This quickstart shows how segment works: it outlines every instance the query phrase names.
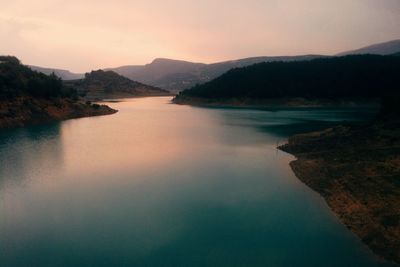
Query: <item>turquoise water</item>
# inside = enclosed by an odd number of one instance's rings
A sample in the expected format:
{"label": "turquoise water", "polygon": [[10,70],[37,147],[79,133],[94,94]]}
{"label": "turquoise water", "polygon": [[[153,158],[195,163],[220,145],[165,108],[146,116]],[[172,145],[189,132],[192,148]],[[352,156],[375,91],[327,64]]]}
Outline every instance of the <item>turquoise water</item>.
{"label": "turquoise water", "polygon": [[372,116],[371,112],[350,110],[297,110],[275,111],[226,109],[207,109],[169,104],[170,98],[133,99],[109,105],[121,111],[115,115],[71,120],[55,124],[0,132],[0,267],[34,266],[308,266],[388,266],[381,262],[349,231],[335,217],[321,198],[298,180],[288,165],[293,157],[276,149],[276,145],[284,142],[289,135],[331,125],[343,120],[359,120]]}

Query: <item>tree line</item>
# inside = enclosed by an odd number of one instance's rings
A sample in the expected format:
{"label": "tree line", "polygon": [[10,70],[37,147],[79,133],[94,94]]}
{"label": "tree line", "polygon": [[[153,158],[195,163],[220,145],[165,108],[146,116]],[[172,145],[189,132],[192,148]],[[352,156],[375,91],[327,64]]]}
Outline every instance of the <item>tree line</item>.
{"label": "tree line", "polygon": [[49,76],[32,70],[28,67],[21,64],[19,60],[15,57],[9,56],[0,56],[0,98],[7,99],[23,95],[29,95],[35,97],[47,98],[60,97],[76,98],[77,96],[76,90],[64,86],[61,79],[54,74],[49,75]]}
{"label": "tree line", "polygon": [[179,96],[186,96],[212,99],[213,98],[284,98],[288,97],[317,98],[373,98],[395,93],[399,90],[400,80],[400,57],[392,56],[364,55],[355,55],[351,56],[323,58],[306,61],[261,63],[242,68],[233,69],[211,81],[181,92]]}

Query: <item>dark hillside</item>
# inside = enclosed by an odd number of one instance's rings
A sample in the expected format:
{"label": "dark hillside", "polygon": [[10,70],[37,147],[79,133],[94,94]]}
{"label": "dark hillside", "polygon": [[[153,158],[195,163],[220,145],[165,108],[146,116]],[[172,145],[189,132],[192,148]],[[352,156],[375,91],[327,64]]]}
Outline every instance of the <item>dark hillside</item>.
{"label": "dark hillside", "polygon": [[117,98],[141,96],[158,96],[169,95],[171,94],[167,91],[156,87],[150,86],[131,80],[112,71],[97,70],[86,74],[84,79],[72,81],[66,81],[65,84],[72,88],[76,88],[80,95],[84,95],[90,99]]}
{"label": "dark hillside", "polygon": [[310,99],[323,98],[333,99],[344,98],[373,98],[397,91],[400,83],[400,58],[392,56],[361,55],[319,59],[307,61],[262,63],[242,68],[234,69],[211,81],[184,91],[178,95],[175,101],[186,98],[215,99],[246,98],[260,99],[281,98],[306,98]]}
{"label": "dark hillside", "polygon": [[53,74],[48,75],[34,71],[28,67],[21,64],[16,57],[4,56],[0,56],[0,128],[16,127],[81,117],[103,115],[115,113],[116,111],[107,106],[80,102],[76,90],[72,88],[64,86],[60,78]]}

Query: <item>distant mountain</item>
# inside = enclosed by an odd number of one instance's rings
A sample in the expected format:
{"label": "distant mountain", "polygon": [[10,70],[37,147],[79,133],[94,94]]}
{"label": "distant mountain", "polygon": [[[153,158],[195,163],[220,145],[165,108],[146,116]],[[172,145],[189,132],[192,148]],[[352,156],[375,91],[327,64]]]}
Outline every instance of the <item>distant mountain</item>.
{"label": "distant mountain", "polygon": [[[301,56],[287,56],[265,57],[255,57],[209,64],[191,62],[179,60],[160,58],[153,60],[150,64],[142,65],[130,65],[113,68],[106,68],[105,71],[113,71],[125,77],[139,82],[168,90],[174,92],[178,92],[182,90],[187,89],[195,85],[207,82],[221,75],[231,69],[247,66],[262,62],[311,60],[315,58],[326,57],[321,55],[303,55]],[[67,70],[51,68],[47,68],[36,66],[28,66],[32,69],[43,73],[49,76],[52,72],[63,80],[75,80],[84,78],[84,74],[71,72]]]}
{"label": "distant mountain", "polygon": [[71,81],[65,81],[64,84],[77,90],[80,95],[85,96],[85,98],[95,100],[107,98],[119,98],[139,96],[157,96],[172,95],[169,91],[152,86],[146,85],[139,82],[133,81],[112,71],[97,70],[89,73],[86,73],[83,79]]}
{"label": "distant mountain", "polygon": [[48,68],[41,67],[37,66],[30,65],[27,67],[29,67],[33,70],[49,75],[53,73],[57,76],[61,78],[63,80],[71,80],[82,79],[84,76],[84,74],[70,72],[69,70],[60,69]]}
{"label": "distant mountain", "polygon": [[201,69],[208,65],[201,63],[196,63],[179,60],[177,60],[158,58],[149,64],[143,65],[124,66],[116,68],[108,69],[116,72],[130,79],[139,81],[148,84],[173,91],[179,90],[183,88],[187,88],[194,84],[201,81]]}
{"label": "distant mountain", "polygon": [[400,39],[387,42],[372,45],[355,50],[339,53],[338,56],[350,55],[363,54],[369,54],[384,55],[388,55],[400,52]]}
{"label": "distant mountain", "polygon": [[245,101],[254,102],[265,100],[298,98],[309,99],[327,99],[332,100],[349,98],[364,99],[378,98],[385,94],[398,91],[398,86],[400,79],[398,72],[400,68],[400,58],[392,56],[366,55],[355,55],[342,57],[323,58],[305,61],[287,62],[271,62],[261,63],[241,68],[233,69],[211,81],[183,91],[174,99],[175,103],[201,104],[218,103],[228,103]]}
{"label": "distant mountain", "polygon": [[141,66],[137,65],[129,66],[124,66],[116,68],[106,69],[114,71],[128,78],[175,92],[192,87],[192,86],[209,81],[221,75],[231,69],[250,65],[262,62],[287,61],[291,61],[308,60],[321,57],[325,57],[320,55],[305,55],[303,56],[262,57],[255,57],[209,64],[189,62],[185,61],[160,58],[155,60],[149,64]]}
{"label": "distant mountain", "polygon": [[[232,69],[248,66],[253,64],[265,62],[288,61],[293,61],[312,60],[310,59],[329,57],[322,55],[302,55],[298,56],[292,56],[254,57],[208,64],[169,59],[162,58],[158,58],[146,65],[130,65],[113,68],[107,68],[106,71],[113,71],[132,80],[171,91],[175,93],[209,81],[219,76]],[[339,56],[353,54],[373,54],[386,55],[400,52],[400,40],[393,41],[374,45],[359,49],[338,54]],[[49,75],[53,72],[58,76],[64,80],[73,80],[83,78],[85,74],[73,73],[67,70],[37,67],[38,66],[29,66],[33,69]]]}

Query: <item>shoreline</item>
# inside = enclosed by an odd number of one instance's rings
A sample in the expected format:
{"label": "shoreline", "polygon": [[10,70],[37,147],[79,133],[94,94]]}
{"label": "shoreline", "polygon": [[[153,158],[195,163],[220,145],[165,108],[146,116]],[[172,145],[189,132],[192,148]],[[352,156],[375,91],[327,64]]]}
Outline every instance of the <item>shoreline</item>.
{"label": "shoreline", "polygon": [[119,94],[114,94],[106,95],[91,97],[84,97],[85,100],[99,103],[110,102],[118,101],[124,99],[137,98],[156,97],[173,97],[176,95],[172,94],[151,94],[135,95],[127,93],[117,93]]}
{"label": "shoreline", "polygon": [[65,98],[45,99],[29,97],[19,97],[14,99],[5,101],[0,101],[0,130],[5,129],[22,127],[49,123],[57,121],[87,117],[110,115],[117,113],[118,111],[106,105],[84,103]]}
{"label": "shoreline", "polygon": [[345,108],[374,108],[378,109],[380,106],[380,99],[356,99],[346,98],[337,100],[325,99],[316,99],[294,98],[284,98],[262,99],[243,98],[221,99],[208,99],[191,97],[181,96],[177,96],[170,102],[180,105],[188,105],[197,107],[218,108],[233,108],[256,109],[282,109],[305,108],[336,108],[340,107]]}
{"label": "shoreline", "polygon": [[[172,97],[176,95],[144,95],[142,96],[130,96],[115,98],[104,98],[99,100],[95,100],[92,102],[99,103],[117,103],[125,101],[123,100],[132,99],[148,98],[159,97]],[[91,100],[89,99],[88,99],[89,101]]]}
{"label": "shoreline", "polygon": [[400,190],[398,178],[400,174],[400,141],[393,142],[393,136],[397,136],[391,126],[376,122],[365,126],[339,126],[318,132],[296,135],[290,138],[287,144],[277,148],[293,155],[297,158],[289,164],[298,179],[322,196],[330,208],[344,225],[358,237],[378,256],[383,259],[400,265]]}

